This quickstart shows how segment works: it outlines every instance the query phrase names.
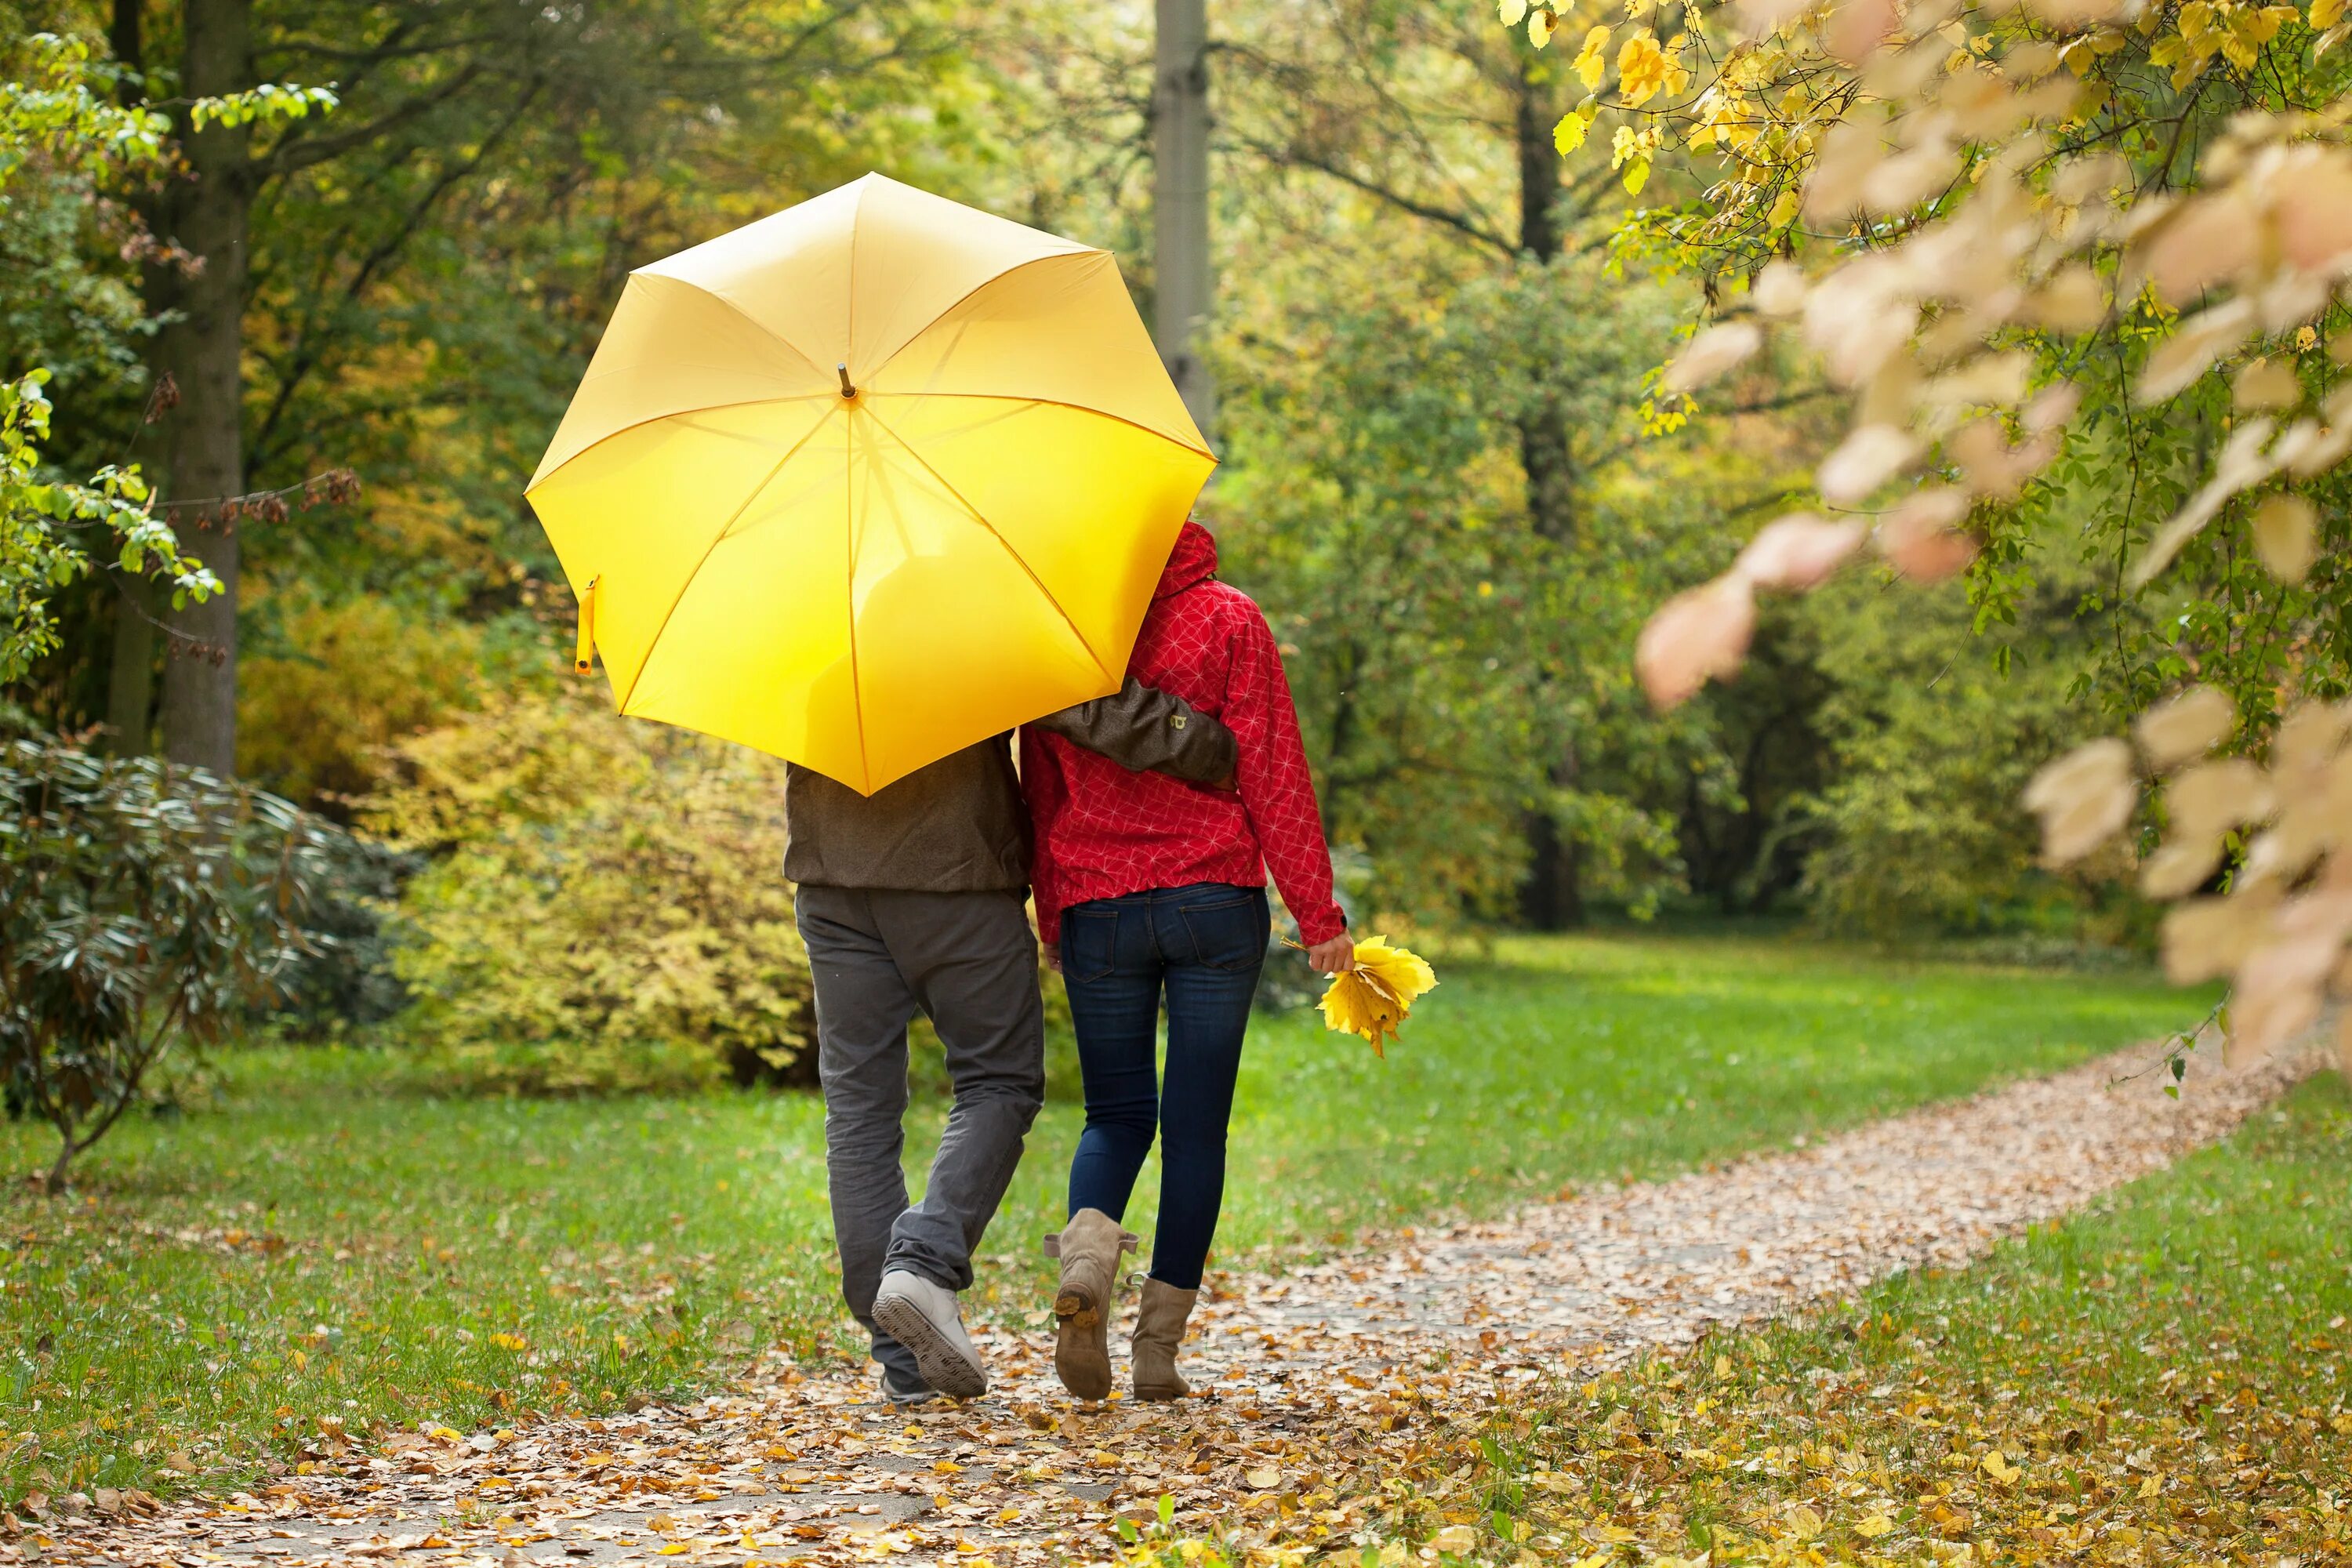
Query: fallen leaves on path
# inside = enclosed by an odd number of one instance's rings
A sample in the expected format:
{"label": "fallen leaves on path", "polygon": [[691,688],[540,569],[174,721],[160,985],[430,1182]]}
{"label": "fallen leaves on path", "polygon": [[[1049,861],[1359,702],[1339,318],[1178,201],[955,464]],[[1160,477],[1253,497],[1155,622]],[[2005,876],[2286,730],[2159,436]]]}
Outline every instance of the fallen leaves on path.
{"label": "fallen leaves on path", "polygon": [[[1495,1224],[1459,1226],[1271,1279],[1221,1281],[1185,1353],[1203,1396],[1172,1406],[1076,1405],[1053,1379],[1047,1334],[999,1322],[978,1333],[997,1384],[986,1400],[901,1412],[879,1405],[864,1373],[772,1363],[729,1394],[608,1420],[546,1419],[471,1435],[439,1426],[348,1439],[325,1432],[296,1473],[222,1500],[173,1504],[144,1517],[116,1500],[54,1499],[0,1548],[0,1562],[580,1563],[650,1561],[809,1568],[897,1559],[1004,1565],[1153,1552],[1155,1537],[1213,1536],[1251,1558],[1283,1563],[1343,1549],[1391,1563],[1452,1552],[1507,1558],[1533,1548],[1496,1533],[1492,1438],[1570,1380],[1643,1367],[1709,1330],[1837,1296],[1907,1263],[1963,1261],[2023,1224],[2060,1214],[2227,1131],[2308,1067],[2297,1059],[2229,1077],[2196,1075],[2176,1102],[2143,1050],[1712,1172],[1594,1194]],[[1621,1396],[1590,1439],[1662,1481],[1722,1462],[1714,1427],[1649,1431]],[[1837,1527],[1864,1542],[1895,1531],[1901,1500],[1867,1493],[1803,1501],[1760,1540],[1805,1543]],[[1624,1525],[1601,1521],[1542,1546],[1543,1560],[1603,1563],[1636,1538]],[[1978,1445],[1965,1485],[1998,1490],[2025,1447],[1988,1467]],[[1525,1483],[1571,1494],[1588,1482],[1557,1460]]]}

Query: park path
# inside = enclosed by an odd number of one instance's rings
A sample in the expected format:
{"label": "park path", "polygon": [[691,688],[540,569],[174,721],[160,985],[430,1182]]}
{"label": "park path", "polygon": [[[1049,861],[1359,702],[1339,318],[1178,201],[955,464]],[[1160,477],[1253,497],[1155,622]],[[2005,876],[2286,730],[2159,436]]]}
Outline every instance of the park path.
{"label": "park path", "polygon": [[1118,1519],[1145,1522],[1167,1496],[1180,1528],[1240,1538],[1272,1553],[1348,1545],[1381,1501],[1364,1480],[1544,1380],[1591,1370],[1855,1289],[1902,1267],[1960,1264],[2027,1225],[2062,1215],[2225,1134],[2313,1066],[2308,1055],[2224,1073],[2200,1051],[2179,1100],[2167,1097],[2157,1055],[2142,1047],[2079,1068],[1665,1182],[1601,1188],[1503,1220],[1389,1237],[1385,1246],[1277,1276],[1225,1280],[1199,1315],[1186,1365],[1206,1395],[1173,1407],[1076,1406],[1052,1379],[1048,1335],[996,1324],[978,1335],[998,1381],[985,1400],[896,1414],[878,1405],[864,1375],[772,1362],[730,1394],[615,1418],[541,1423],[512,1433],[413,1432],[232,1499],[194,1502],[52,1519],[0,1550],[0,1561],[272,1565],[331,1563],[806,1564],[884,1561],[1009,1564],[1105,1559]]}

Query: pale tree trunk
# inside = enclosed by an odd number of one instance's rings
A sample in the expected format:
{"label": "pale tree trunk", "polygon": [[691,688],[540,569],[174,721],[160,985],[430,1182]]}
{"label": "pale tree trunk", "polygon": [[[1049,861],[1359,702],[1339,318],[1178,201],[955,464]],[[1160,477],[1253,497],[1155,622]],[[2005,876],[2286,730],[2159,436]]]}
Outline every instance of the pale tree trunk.
{"label": "pale tree trunk", "polygon": [[1209,247],[1208,69],[1205,0],[1157,0],[1157,41],[1153,102],[1155,273],[1155,341],[1184,402],[1205,437],[1213,429],[1214,388],[1199,352],[1199,337],[1212,309],[1213,279]]}
{"label": "pale tree trunk", "polygon": [[[168,497],[176,502],[205,502],[243,494],[241,319],[247,268],[247,235],[254,181],[246,131],[215,125],[184,136],[191,178],[168,189],[161,214],[170,221],[165,236],[202,259],[202,268],[168,285],[181,316],[158,340],[156,365],[176,381],[181,402],[160,424]],[[166,664],[163,709],[163,748],[171,760],[229,775],[235,766],[238,542],[233,525],[211,521],[216,505],[194,505],[173,512],[182,542],[220,578],[222,590],[202,604],[190,604],[171,616],[174,646]],[[182,92],[194,98],[234,91],[250,86],[250,0],[184,0]]]}

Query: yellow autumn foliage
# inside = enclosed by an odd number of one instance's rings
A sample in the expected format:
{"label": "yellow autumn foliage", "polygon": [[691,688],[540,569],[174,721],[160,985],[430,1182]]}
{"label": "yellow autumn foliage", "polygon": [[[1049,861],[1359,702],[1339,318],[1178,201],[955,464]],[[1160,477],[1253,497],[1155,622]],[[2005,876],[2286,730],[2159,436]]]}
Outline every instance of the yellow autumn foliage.
{"label": "yellow autumn foliage", "polygon": [[396,781],[371,800],[362,820],[380,838],[434,858],[405,887],[394,920],[395,971],[415,999],[402,1026],[442,1083],[501,1091],[564,1094],[694,1089],[722,1080],[805,1082],[813,1079],[811,976],[781,868],[785,841],[779,764],[740,747],[655,726],[617,722],[576,690],[545,697],[509,693],[395,748]]}
{"label": "yellow autumn foliage", "polygon": [[1605,50],[1612,36],[1612,28],[1605,25],[1598,25],[1590,29],[1579,53],[1572,62],[1572,68],[1589,90],[1597,91],[1607,70]]}
{"label": "yellow autumn foliage", "polygon": [[1371,936],[1355,944],[1353,968],[1334,975],[1319,1005],[1330,1030],[1361,1035],[1383,1058],[1385,1039],[1395,1037],[1414,1000],[1438,984],[1431,964],[1408,950],[1390,945],[1385,937]]}
{"label": "yellow autumn foliage", "polygon": [[242,660],[238,688],[238,772],[301,804],[334,813],[382,784],[392,744],[471,709],[479,699],[486,639],[480,628],[457,619],[410,610],[382,595],[362,595],[331,603],[298,589],[258,595],[273,635],[260,637]]}
{"label": "yellow autumn foliage", "polygon": [[[1622,95],[1629,105],[1641,105],[1660,92],[1678,93],[1688,84],[1689,73],[1676,62],[1675,55],[1648,32],[1641,32],[1625,39],[1619,52],[1618,64]],[[1677,37],[1673,47],[1679,47],[1683,40]]]}

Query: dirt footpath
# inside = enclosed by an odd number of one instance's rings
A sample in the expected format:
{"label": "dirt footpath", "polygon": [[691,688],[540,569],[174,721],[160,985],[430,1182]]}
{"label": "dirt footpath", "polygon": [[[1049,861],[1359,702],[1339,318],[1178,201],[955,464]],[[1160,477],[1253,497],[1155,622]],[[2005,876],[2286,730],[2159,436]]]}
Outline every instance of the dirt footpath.
{"label": "dirt footpath", "polygon": [[1383,1476],[1529,1386],[1851,1291],[1901,1267],[1960,1264],[2027,1224],[2061,1215],[2224,1134],[2315,1065],[2315,1057],[2275,1059],[2242,1073],[2193,1070],[2178,1101],[2146,1049],[1675,1180],[1596,1191],[1496,1222],[1388,1238],[1383,1246],[1277,1277],[1227,1279],[1197,1317],[1186,1367],[1202,1394],[1178,1406],[1076,1405],[1052,1378],[1048,1334],[986,1327],[978,1336],[997,1381],[988,1398],[898,1414],[878,1404],[866,1373],[772,1363],[732,1394],[617,1418],[546,1423],[517,1432],[417,1431],[349,1455],[333,1474],[289,1477],[255,1494],[137,1512],[53,1519],[0,1549],[0,1562],[258,1563],[829,1564],[881,1561],[1016,1563],[1099,1560],[1117,1552],[1118,1521],[1148,1525],[1165,1506],[1180,1530],[1233,1539],[1269,1562],[1369,1543]]}

